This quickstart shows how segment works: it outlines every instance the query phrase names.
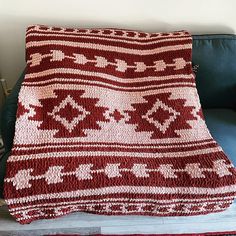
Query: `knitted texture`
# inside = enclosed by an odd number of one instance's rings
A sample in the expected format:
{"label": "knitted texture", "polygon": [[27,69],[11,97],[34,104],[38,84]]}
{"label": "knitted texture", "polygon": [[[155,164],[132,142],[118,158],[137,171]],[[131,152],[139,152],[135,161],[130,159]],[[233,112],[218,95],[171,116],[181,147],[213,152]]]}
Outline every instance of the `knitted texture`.
{"label": "knitted texture", "polygon": [[137,215],[171,216],[194,215],[223,211],[232,203],[236,190],[236,173],[231,163],[209,133],[203,117],[191,64],[192,38],[189,33],[184,31],[169,33],[149,33],[115,29],[70,29],[41,26],[32,26],[27,29],[26,40],[27,71],[19,95],[17,118],[13,149],[7,163],[7,171],[5,181],[5,198],[11,214],[22,224],[38,219],[51,218],[78,211],[111,215]]}

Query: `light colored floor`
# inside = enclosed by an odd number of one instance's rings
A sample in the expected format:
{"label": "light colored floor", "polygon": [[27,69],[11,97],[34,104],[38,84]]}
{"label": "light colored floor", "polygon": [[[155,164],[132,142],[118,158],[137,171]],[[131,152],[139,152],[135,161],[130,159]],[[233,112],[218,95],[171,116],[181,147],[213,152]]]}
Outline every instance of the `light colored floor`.
{"label": "light colored floor", "polygon": [[46,234],[65,233],[75,233],[84,235],[93,234],[142,234],[152,234],[156,233],[163,234],[192,233],[213,232],[236,231],[236,201],[229,209],[223,212],[201,216],[179,217],[164,217],[130,216],[102,216],[84,213],[75,213],[55,219],[49,220],[39,220],[27,225],[21,225],[15,221],[9,214],[6,206],[0,207],[0,236],[17,236],[22,235],[26,236],[31,235],[37,236]]}

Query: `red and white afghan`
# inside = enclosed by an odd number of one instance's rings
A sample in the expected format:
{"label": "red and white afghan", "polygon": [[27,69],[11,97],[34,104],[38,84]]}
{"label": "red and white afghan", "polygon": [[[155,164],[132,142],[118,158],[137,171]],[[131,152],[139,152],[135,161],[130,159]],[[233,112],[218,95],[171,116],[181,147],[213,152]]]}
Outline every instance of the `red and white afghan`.
{"label": "red and white afghan", "polygon": [[38,219],[51,218],[77,211],[111,215],[128,215],[132,214],[160,216],[170,216],[193,215],[222,211],[232,203],[236,190],[236,174],[232,165],[216,142],[212,138],[205,124],[197,92],[191,63],[192,39],[188,32],[158,33],[149,33],[115,29],[75,29],[40,26],[32,26],[27,29],[26,45],[27,71],[20,92],[19,97],[14,146],[8,161],[5,182],[5,198],[12,215],[22,224]]}

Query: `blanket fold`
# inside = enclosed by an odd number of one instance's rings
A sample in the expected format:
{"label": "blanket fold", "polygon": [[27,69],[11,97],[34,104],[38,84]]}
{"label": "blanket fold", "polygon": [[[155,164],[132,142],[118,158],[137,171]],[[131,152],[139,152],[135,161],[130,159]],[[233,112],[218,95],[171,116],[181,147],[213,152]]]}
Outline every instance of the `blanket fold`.
{"label": "blanket fold", "polygon": [[166,33],[149,33],[115,29],[74,29],[34,25],[27,28],[26,47],[27,71],[19,94],[16,126],[13,149],[7,163],[7,171],[5,179],[4,192],[5,199],[11,213],[20,223],[25,224],[37,219],[53,218],[77,211],[111,215],[128,215],[132,214],[160,216],[176,216],[206,214],[225,210],[233,202],[236,191],[236,171],[220,147],[212,138],[206,126],[200,104],[191,63],[192,43],[192,36],[185,31]]}

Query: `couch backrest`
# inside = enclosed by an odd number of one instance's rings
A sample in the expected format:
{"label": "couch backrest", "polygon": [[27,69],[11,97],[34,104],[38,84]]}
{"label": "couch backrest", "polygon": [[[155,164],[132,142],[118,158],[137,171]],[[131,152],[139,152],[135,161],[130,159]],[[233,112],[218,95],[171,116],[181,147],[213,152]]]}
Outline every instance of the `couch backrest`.
{"label": "couch backrest", "polygon": [[236,35],[198,35],[193,37],[193,52],[192,57],[193,65],[199,65],[196,76],[196,80],[201,102],[203,108],[236,108]]}
{"label": "couch backrest", "polygon": [[[203,108],[222,108],[220,107],[236,108],[236,35],[199,35],[197,36],[193,36],[193,53],[192,57],[193,65],[199,65],[199,67],[196,75],[196,79],[198,90]],[[24,76],[24,73],[17,82],[11,94],[7,99],[2,111],[1,125],[2,131],[2,135],[4,140],[6,151],[11,150],[14,135],[15,123],[18,95]]]}

